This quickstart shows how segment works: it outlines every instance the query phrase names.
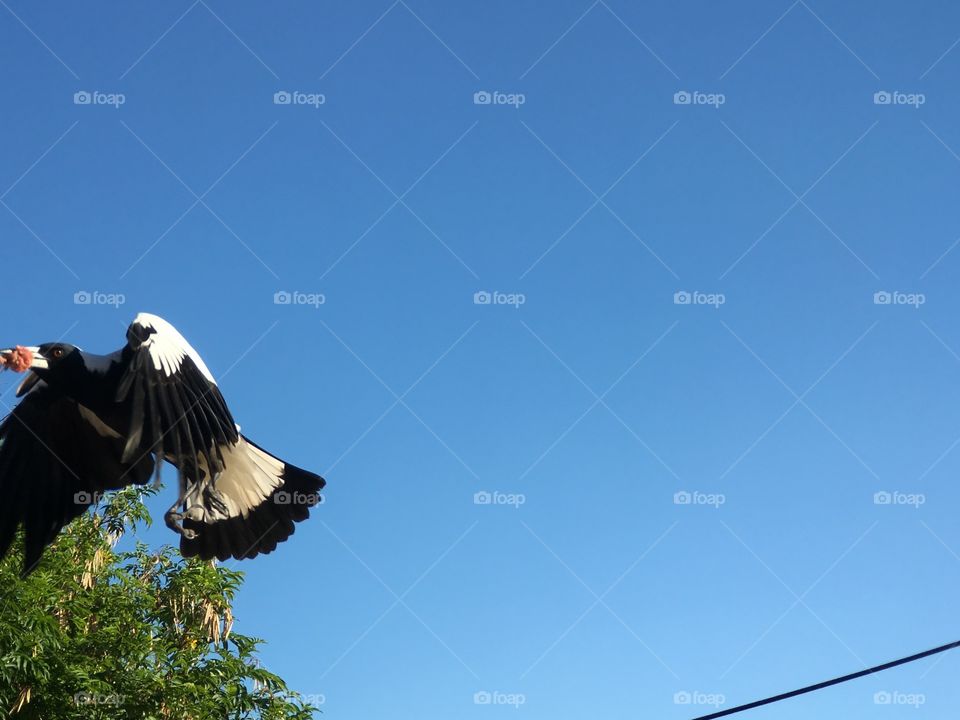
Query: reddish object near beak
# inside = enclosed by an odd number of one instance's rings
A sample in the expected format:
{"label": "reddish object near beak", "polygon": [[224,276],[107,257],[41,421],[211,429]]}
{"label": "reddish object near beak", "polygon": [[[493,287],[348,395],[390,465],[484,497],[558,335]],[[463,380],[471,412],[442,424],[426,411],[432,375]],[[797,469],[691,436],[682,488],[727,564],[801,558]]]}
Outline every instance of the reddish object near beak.
{"label": "reddish object near beak", "polygon": [[16,372],[23,372],[30,368],[33,360],[33,355],[31,351],[22,346],[17,345],[12,352],[7,355],[0,355],[0,369],[10,369]]}

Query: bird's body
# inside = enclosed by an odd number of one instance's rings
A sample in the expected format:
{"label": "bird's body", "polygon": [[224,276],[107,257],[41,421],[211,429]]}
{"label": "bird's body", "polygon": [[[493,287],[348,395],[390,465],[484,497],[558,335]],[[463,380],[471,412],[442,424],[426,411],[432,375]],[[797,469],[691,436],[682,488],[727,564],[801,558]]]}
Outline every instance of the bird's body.
{"label": "bird's body", "polygon": [[[241,435],[214,379],[201,358],[176,329],[158,316],[139,314],[128,328],[126,346],[110,355],[94,355],[58,342],[0,354],[13,368],[30,370],[17,392],[23,399],[0,426],[0,558],[6,553],[21,523],[25,530],[25,571],[31,570],[62,527],[87,509],[103,491],[149,482],[165,460],[177,468],[180,492],[164,519],[180,535],[183,555],[218,559],[251,557],[271,551],[294,531],[294,523],[307,518],[325,483],[321,477],[279,460]],[[22,367],[29,352],[29,368]]]}

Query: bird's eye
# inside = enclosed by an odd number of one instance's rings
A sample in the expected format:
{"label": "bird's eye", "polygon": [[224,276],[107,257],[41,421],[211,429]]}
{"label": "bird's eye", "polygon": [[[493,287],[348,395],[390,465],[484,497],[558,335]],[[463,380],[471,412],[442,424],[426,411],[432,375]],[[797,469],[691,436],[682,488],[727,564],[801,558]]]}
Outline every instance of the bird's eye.
{"label": "bird's eye", "polygon": [[58,359],[62,358],[64,354],[64,350],[61,348],[57,348],[53,349],[52,354],[53,358]]}

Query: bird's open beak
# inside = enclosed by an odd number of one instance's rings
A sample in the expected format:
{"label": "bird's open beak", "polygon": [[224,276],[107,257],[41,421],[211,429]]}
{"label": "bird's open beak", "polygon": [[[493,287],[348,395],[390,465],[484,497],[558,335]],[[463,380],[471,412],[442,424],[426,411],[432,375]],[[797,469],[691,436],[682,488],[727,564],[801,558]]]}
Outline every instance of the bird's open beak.
{"label": "bird's open beak", "polygon": [[32,353],[32,357],[30,369],[46,369],[49,367],[48,360],[40,352],[38,346],[31,346],[24,349]]}

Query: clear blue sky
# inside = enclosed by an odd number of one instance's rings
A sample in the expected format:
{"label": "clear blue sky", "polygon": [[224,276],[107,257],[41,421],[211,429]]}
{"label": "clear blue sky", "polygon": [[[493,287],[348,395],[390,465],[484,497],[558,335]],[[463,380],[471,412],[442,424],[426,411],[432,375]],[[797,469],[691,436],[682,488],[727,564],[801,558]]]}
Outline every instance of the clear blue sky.
{"label": "clear blue sky", "polygon": [[[0,12],[2,193],[3,343],[65,339],[97,352],[114,350],[136,311],[158,312],[179,327],[205,357],[246,433],[278,454],[328,476],[327,503],[273,556],[242,564],[248,580],[237,602],[238,630],[267,638],[264,661],[304,694],[325,696],[325,718],[689,718],[713,707],[677,704],[673,696],[743,702],[956,639],[960,560],[960,324],[960,204],[959,10],[954,3],[696,2],[363,2],[72,4],[4,0]],[[750,713],[749,718],[944,718],[960,707],[956,653]],[[322,293],[323,305],[274,304],[275,292]],[[522,497],[523,505],[473,503],[482,490]],[[523,706],[475,704],[484,691],[500,703],[522,696]],[[161,527],[147,534],[156,543],[174,539]],[[75,292],[96,293],[93,304],[75,304]],[[277,92],[299,93],[290,104],[274,104]],[[506,303],[474,304],[482,290]]]}

